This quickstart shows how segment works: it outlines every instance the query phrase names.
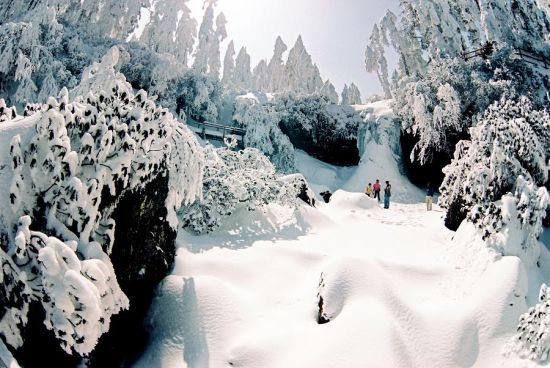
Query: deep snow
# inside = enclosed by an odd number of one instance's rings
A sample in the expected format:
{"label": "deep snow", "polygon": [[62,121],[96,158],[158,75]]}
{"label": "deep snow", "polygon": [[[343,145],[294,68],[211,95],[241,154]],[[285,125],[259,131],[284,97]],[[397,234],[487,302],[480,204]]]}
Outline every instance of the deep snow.
{"label": "deep snow", "polygon": [[[522,367],[535,365],[506,353],[521,314],[535,303],[541,283],[550,280],[541,270],[549,269],[550,256],[547,250],[542,250],[540,269],[527,269],[518,257],[499,257],[477,237],[472,226],[464,225],[455,234],[443,226],[444,213],[437,205],[432,212],[426,212],[423,193],[399,173],[399,158],[392,146],[393,134],[389,115],[374,114],[366,119],[380,135],[375,139],[367,138],[359,167],[338,168],[318,161],[299,151],[297,155],[297,166],[317,193],[327,189],[335,192],[329,205],[319,202],[316,208],[302,206],[296,211],[271,204],[265,211],[235,213],[214,234],[197,237],[180,230],[175,270],[160,286],[148,320],[153,332],[149,346],[135,367],[295,367],[300,368],[317,367]],[[362,194],[365,183],[378,177],[383,181],[389,178],[394,187],[395,201],[388,210],[381,209],[378,203]],[[322,274],[324,310],[332,319],[328,324],[317,325],[317,295]]]}

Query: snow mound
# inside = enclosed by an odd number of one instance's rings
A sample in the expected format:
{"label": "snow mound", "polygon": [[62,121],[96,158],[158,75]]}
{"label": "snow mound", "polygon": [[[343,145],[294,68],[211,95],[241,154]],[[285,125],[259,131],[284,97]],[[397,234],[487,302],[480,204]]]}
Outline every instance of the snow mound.
{"label": "snow mound", "polygon": [[346,207],[362,209],[367,209],[380,208],[376,199],[370,198],[363,193],[352,192],[348,192],[341,190],[337,190],[332,196],[330,202],[332,206],[337,207]]}

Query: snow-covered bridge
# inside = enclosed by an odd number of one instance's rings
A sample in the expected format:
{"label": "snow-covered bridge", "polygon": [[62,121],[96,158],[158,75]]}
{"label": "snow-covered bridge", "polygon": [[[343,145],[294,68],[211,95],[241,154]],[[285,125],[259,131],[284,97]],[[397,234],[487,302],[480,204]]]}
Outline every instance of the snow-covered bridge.
{"label": "snow-covered bridge", "polygon": [[244,148],[244,136],[246,132],[244,129],[236,127],[230,126],[207,122],[199,122],[192,120],[188,120],[187,124],[191,130],[205,140],[224,142],[226,137],[231,136],[236,138],[238,148]]}

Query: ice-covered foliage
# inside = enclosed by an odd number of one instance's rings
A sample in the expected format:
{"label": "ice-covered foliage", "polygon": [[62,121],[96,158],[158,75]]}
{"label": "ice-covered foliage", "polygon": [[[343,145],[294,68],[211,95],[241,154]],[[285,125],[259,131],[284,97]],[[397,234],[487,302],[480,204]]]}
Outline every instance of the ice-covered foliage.
{"label": "ice-covered foliage", "polygon": [[53,331],[66,351],[84,355],[90,353],[101,334],[108,330],[111,315],[128,306],[127,298],[119,288],[109,256],[113,247],[115,222],[109,217],[108,203],[104,203],[105,193],[115,197],[126,191],[141,188],[158,175],[168,175],[169,189],[165,201],[167,220],[173,228],[177,226],[176,210],[184,203],[190,203],[200,194],[202,187],[202,150],[191,132],[173,118],[167,110],[156,105],[143,89],[134,94],[132,88],[114,68],[118,61],[118,48],[112,48],[102,61],[85,69],[81,84],[71,93],[77,97],[71,99],[66,89],[62,89],[59,98],[50,97],[45,105],[30,105],[25,111],[26,118],[7,119],[9,123],[32,121],[35,133],[23,140],[20,134],[12,136],[10,148],[12,181],[9,194],[9,205],[0,209],[0,228],[7,232],[7,244],[1,244],[13,261],[11,276],[16,282],[22,282],[31,290],[30,297],[23,305],[13,305],[0,324],[0,333],[17,342],[14,326],[25,325],[27,304],[34,301],[41,303],[46,313],[45,326]]}
{"label": "ice-covered foliage", "polygon": [[448,221],[453,219],[455,228],[466,216],[477,225],[486,240],[491,240],[494,246],[502,249],[504,253],[516,253],[502,243],[501,234],[504,226],[513,226],[515,216],[520,222],[516,225],[521,227],[524,239],[513,239],[512,243],[526,247],[539,235],[542,221],[549,195],[544,187],[548,180],[548,163],[550,159],[550,117],[547,110],[536,110],[528,99],[524,97],[517,100],[502,100],[490,106],[483,117],[475,127],[471,129],[471,141],[462,141],[458,144],[452,163],[444,169],[445,179],[440,189],[441,193],[439,204],[449,210]]}
{"label": "ice-covered foliage", "polygon": [[[114,271],[107,254],[103,251],[98,243],[91,243],[85,247],[81,246],[78,253],[79,242],[75,240],[62,241],[56,237],[49,237],[43,233],[30,230],[31,220],[30,216],[22,216],[19,221],[12,257],[19,273],[27,276],[25,283],[31,290],[29,302],[38,301],[45,310],[45,327],[54,332],[64,350],[68,353],[75,352],[83,356],[91,352],[102,334],[109,330],[111,316],[128,307],[128,301],[118,285]],[[27,316],[19,315],[20,323],[24,326]],[[14,318],[8,314],[4,318]],[[79,258],[79,252],[83,259]]]}
{"label": "ice-covered foliage", "polygon": [[274,166],[258,149],[250,148],[236,152],[226,148],[216,148],[208,145],[205,149],[205,163],[202,199],[183,209],[181,216],[184,227],[197,234],[212,232],[222,224],[224,218],[232,214],[239,208],[245,208],[250,211],[256,210],[269,203],[276,203],[294,205],[304,182],[303,177],[298,177],[293,180],[284,180],[278,177]]}
{"label": "ice-covered foliage", "polygon": [[282,132],[279,126],[281,115],[271,103],[261,104],[255,99],[241,97],[236,100],[234,120],[242,127],[246,129],[246,133],[244,137],[244,142],[245,146],[255,148],[259,150],[268,157],[278,170],[285,173],[295,172],[295,155],[294,148],[288,137]]}
{"label": "ice-covered foliage", "polygon": [[524,314],[520,318],[519,324],[517,328],[517,332],[510,346],[510,352],[514,352],[521,357],[542,363],[546,362],[548,358],[550,350],[550,291],[545,283],[540,290],[538,304],[531,308]]}

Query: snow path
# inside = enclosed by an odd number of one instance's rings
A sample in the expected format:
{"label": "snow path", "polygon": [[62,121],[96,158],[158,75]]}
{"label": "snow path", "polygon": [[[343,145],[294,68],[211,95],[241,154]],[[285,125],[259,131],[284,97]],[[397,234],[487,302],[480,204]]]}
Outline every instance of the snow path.
{"label": "snow path", "polygon": [[[241,213],[233,215],[231,224],[212,235],[195,237],[180,231],[178,240],[179,248],[174,272],[161,285],[149,321],[153,327],[153,338],[138,367],[378,367],[469,367],[522,366],[519,361],[508,360],[500,353],[515,329],[519,315],[525,311],[526,277],[519,259],[508,256],[494,262],[490,252],[479,250],[467,235],[444,230],[441,210],[426,212],[423,204],[393,204],[389,210],[383,209],[362,194],[337,191],[329,205],[322,204],[315,208],[303,207],[296,213],[273,205],[264,213]],[[324,306],[332,321],[326,324],[317,324],[317,295],[320,273],[324,274]],[[456,242],[470,245],[472,258],[467,251],[457,258]]]}

